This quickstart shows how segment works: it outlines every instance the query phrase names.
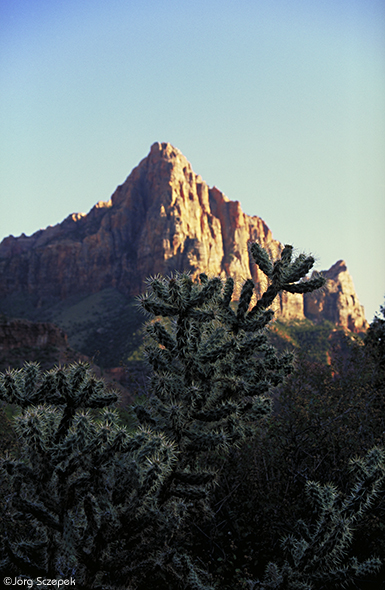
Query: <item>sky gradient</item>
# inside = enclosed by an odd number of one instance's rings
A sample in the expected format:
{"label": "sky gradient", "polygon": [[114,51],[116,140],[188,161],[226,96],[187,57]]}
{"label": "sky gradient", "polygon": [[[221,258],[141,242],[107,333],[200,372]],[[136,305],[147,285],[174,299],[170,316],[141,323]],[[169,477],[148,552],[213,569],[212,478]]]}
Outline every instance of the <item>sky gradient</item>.
{"label": "sky gradient", "polygon": [[231,199],[240,201],[244,212],[264,218],[276,239],[317,256],[317,269],[326,269],[339,259],[345,259],[369,321],[385,299],[385,3],[381,0],[235,0],[176,0],[0,0],[0,240],[9,235],[29,234],[59,222],[72,212],[88,212],[98,200],[107,200],[156,141],[168,141],[181,150],[209,186],[215,185]]}

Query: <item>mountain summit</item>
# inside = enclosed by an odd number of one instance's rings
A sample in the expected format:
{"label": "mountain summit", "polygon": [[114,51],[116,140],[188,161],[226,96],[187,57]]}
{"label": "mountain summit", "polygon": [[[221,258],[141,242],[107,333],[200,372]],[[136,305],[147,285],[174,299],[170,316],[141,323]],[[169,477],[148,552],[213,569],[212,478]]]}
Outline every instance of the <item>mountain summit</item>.
{"label": "mountain summit", "polygon": [[[173,271],[189,271],[194,275],[203,272],[209,275],[232,276],[239,282],[251,277],[261,289],[264,275],[250,261],[248,246],[249,241],[257,241],[274,257],[278,257],[283,245],[274,239],[270,230],[261,218],[244,214],[239,202],[230,200],[216,187],[210,188],[192,169],[190,164],[180,151],[168,143],[155,143],[148,154],[116,190],[109,201],[97,203],[88,214],[71,214],[62,223],[39,231],[31,236],[7,237],[0,245],[0,301],[15,296],[28,297],[32,306],[39,307],[56,300],[64,300],[73,296],[88,295],[112,288],[129,297],[143,292],[145,278],[158,273],[167,274]],[[366,325],[363,308],[359,303],[346,268],[337,275],[332,266],[332,292],[325,288],[322,297],[304,304],[303,296],[286,294],[276,304],[277,315],[283,319],[325,318],[354,331],[365,329]],[[344,281],[337,278],[344,272]]]}

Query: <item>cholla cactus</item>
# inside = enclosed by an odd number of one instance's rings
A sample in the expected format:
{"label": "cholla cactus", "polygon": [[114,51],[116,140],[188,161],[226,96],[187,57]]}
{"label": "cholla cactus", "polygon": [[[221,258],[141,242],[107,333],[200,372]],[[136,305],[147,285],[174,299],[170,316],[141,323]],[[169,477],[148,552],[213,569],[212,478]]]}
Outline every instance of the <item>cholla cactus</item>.
{"label": "cholla cactus", "polygon": [[328,590],[334,588],[338,589],[347,587],[348,583],[358,578],[373,574],[381,568],[381,560],[375,557],[362,562],[346,556],[353,537],[354,526],[361,520],[382,487],[385,476],[385,451],[381,448],[373,448],[364,458],[351,460],[350,468],[355,475],[355,481],[349,494],[344,498],[332,484],[323,485],[309,481],[306,486],[306,493],[314,508],[316,519],[312,525],[299,520],[297,526],[298,530],[297,534],[287,536],[281,541],[286,555],[283,565],[279,566],[275,563],[268,563],[263,584],[252,583],[250,587],[260,590]]}
{"label": "cholla cactus", "polygon": [[301,293],[314,290],[326,282],[320,275],[310,281],[305,278],[314,263],[314,258],[301,255],[292,262],[292,246],[284,247],[280,259],[273,264],[264,250],[255,242],[250,249],[255,262],[268,277],[269,285],[262,297],[251,306],[255,286],[252,280],[245,280],[238,303],[232,303],[234,288],[233,279],[222,280],[201,274],[199,281],[195,281],[187,274],[178,274],[165,278],[156,277],[149,280],[147,293],[140,297],[140,306],[152,319],[147,326],[149,341],[146,350],[148,360],[154,371],[151,383],[151,395],[147,405],[138,405],[134,408],[140,423],[156,432],[162,432],[174,443],[178,451],[177,459],[162,485],[162,498],[180,497],[191,503],[198,501],[205,503],[216,477],[211,460],[217,451],[226,451],[244,441],[253,434],[260,419],[270,413],[271,401],[268,395],[271,388],[279,384],[292,369],[292,355],[288,353],[278,355],[274,347],[268,345],[264,329],[273,317],[273,311],[267,309],[281,290]]}
{"label": "cholla cactus", "polygon": [[176,458],[174,444],[168,441],[163,434],[141,429],[132,434],[119,425],[116,410],[108,407],[118,399],[115,393],[106,391],[103,381],[94,378],[83,363],[41,374],[37,365],[28,363],[23,369],[0,375],[0,398],[18,406],[22,409],[14,424],[21,441],[20,457],[1,460],[2,473],[8,478],[9,492],[5,513],[6,535],[3,541],[0,571],[18,576],[75,577],[78,588],[131,588],[143,569],[148,569],[165,556],[161,538],[159,543],[148,541],[156,539],[157,531],[177,524],[178,504],[174,505],[175,515],[168,514],[157,505],[157,492]]}
{"label": "cholla cactus", "polygon": [[200,516],[208,507],[209,492],[216,480],[215,455],[239,444],[253,434],[259,420],[270,412],[269,390],[280,383],[291,370],[292,354],[279,355],[268,345],[264,330],[274,315],[268,308],[280,291],[303,293],[322,286],[324,278],[304,279],[315,261],[303,255],[292,261],[292,248],[286,245],[280,259],[273,264],[256,243],[250,249],[254,259],[270,281],[263,297],[251,306],[254,288],[252,280],[244,282],[238,304],[231,304],[235,285],[230,277],[224,282],[202,275],[197,283],[187,275],[150,279],[148,293],[141,298],[141,306],[151,317],[162,316],[166,321],[149,322],[147,329],[150,339],[147,349],[148,359],[154,370],[148,404],[133,407],[141,427],[133,435],[119,425],[116,412],[109,408],[116,400],[116,394],[106,392],[103,381],[94,378],[84,364],[58,369],[41,375],[37,365],[29,364],[22,370],[9,372],[0,377],[0,399],[19,406],[22,410],[16,421],[16,429],[23,443],[20,457],[2,459],[2,469],[8,479],[9,492],[4,519],[8,524],[3,546],[2,570],[20,575],[53,577],[75,575],[77,587],[91,589],[185,588],[195,590],[208,590],[207,578],[183,548],[187,517],[193,512]]}

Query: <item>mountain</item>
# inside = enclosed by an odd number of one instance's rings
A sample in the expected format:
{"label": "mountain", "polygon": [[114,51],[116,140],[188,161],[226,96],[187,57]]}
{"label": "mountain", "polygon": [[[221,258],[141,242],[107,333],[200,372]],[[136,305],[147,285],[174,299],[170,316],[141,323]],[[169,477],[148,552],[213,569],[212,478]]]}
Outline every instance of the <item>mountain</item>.
{"label": "mountain", "polygon": [[117,189],[109,201],[97,203],[88,214],[72,214],[59,224],[37,232],[31,236],[8,237],[0,244],[0,273],[4,279],[0,285],[0,297],[17,292],[29,293],[38,305],[50,298],[64,299],[72,295],[94,293],[111,286],[128,295],[135,295],[142,291],[146,277],[158,273],[187,270],[217,275],[231,274],[239,279],[250,277],[251,271],[247,245],[249,239],[257,239],[273,256],[277,256],[281,246],[272,236],[270,230],[260,218],[247,216],[242,212],[239,202],[231,201],[216,188],[210,189],[200,176],[195,174],[184,156],[169,144],[157,144],[152,145],[150,153]]}
{"label": "mountain", "polygon": [[[247,243],[257,240],[274,258],[279,255],[283,245],[273,238],[271,231],[261,218],[244,214],[239,202],[230,200],[216,187],[211,188],[197,175],[181,152],[168,143],[155,143],[148,154],[116,190],[110,200],[97,203],[88,214],[78,213],[69,215],[63,222],[39,231],[30,236],[8,237],[0,243],[0,311],[9,315],[36,320],[54,320],[69,333],[70,344],[72,337],[103,338],[112,317],[115,328],[110,331],[112,348],[114,330],[124,328],[117,309],[131,321],[132,317],[128,302],[145,289],[145,278],[155,274],[167,274],[173,271],[189,271],[194,275],[204,272],[210,275],[223,276],[232,275],[239,283],[249,277],[253,278],[259,291],[263,288],[265,277],[250,260]],[[330,280],[321,293],[305,299],[301,295],[284,294],[276,304],[276,316],[283,320],[299,320],[307,317],[313,320],[329,319],[335,324],[354,331],[364,330],[367,325],[362,307],[359,303],[351,278],[343,262],[339,261],[325,273]],[[96,301],[94,317],[91,312],[90,301]],[[109,310],[100,302],[107,297]],[[78,323],[75,329],[73,313]],[[91,335],[88,323],[94,327]]]}

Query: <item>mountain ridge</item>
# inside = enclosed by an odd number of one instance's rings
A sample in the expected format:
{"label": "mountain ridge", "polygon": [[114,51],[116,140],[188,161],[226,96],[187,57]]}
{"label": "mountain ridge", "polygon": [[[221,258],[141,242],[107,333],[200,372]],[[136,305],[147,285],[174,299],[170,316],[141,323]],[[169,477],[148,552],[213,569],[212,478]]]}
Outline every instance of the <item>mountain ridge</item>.
{"label": "mountain ridge", "polygon": [[[266,276],[252,263],[247,244],[257,240],[275,260],[284,246],[273,238],[271,230],[261,218],[244,214],[239,201],[232,201],[215,186],[210,188],[179,150],[168,143],[154,143],[148,155],[141,161],[107,201],[99,201],[87,214],[73,213],[60,223],[26,236],[4,238],[0,245],[0,303],[16,295],[26,297],[36,309],[56,300],[64,300],[80,294],[84,296],[110,288],[116,289],[127,297],[133,297],[144,290],[146,278],[151,275],[188,271],[194,276],[200,273],[224,277],[231,275],[239,283],[248,278],[253,278],[258,296],[266,285]],[[331,273],[327,286],[322,292],[304,297],[298,294],[283,294],[274,306],[277,317],[284,320],[309,318],[316,321],[324,319],[355,332],[363,330],[367,327],[364,311],[355,292],[353,282],[346,267],[340,261],[325,273]]]}

